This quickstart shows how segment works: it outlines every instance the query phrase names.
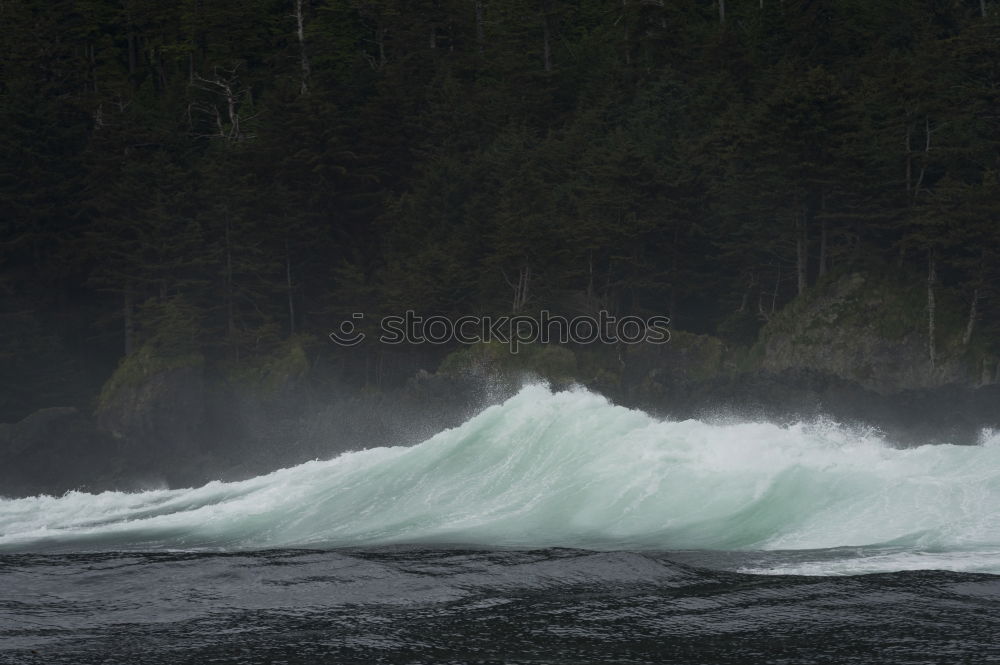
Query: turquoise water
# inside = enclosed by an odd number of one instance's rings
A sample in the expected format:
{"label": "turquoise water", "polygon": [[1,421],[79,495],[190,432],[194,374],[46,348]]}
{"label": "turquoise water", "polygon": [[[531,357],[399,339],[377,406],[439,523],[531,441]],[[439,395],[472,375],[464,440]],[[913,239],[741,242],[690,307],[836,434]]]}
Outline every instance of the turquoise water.
{"label": "turquoise water", "polygon": [[1000,573],[1000,437],[985,432],[979,445],[927,445],[910,448],[891,448],[875,432],[824,422],[779,426],[766,423],[667,422],[613,404],[583,389],[558,392],[532,384],[507,401],[417,445],[350,452],[331,460],[311,462],[240,482],[214,482],[198,488],[0,500],[0,551],[144,549],[243,550],[382,546],[387,544],[466,545],[489,548],[569,547],[596,550],[703,550],[757,553],[741,569],[757,573],[845,574],[930,568],[972,572]]}

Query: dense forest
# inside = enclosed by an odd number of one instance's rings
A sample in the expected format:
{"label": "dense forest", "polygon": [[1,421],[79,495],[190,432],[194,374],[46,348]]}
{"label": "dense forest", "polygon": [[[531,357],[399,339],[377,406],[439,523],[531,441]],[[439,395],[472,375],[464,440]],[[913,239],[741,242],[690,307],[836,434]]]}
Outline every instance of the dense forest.
{"label": "dense forest", "polygon": [[[201,0],[4,0],[0,2],[0,341],[0,421],[19,418],[34,408],[92,396],[122,358],[146,346],[161,354],[200,353],[222,368],[252,362],[292,337],[313,339],[318,353],[343,354],[325,335],[353,312],[457,315],[539,311],[670,316],[673,327],[747,344],[771,315],[830,274],[851,270],[893,272],[926,290],[931,314],[936,292],[945,291],[966,304],[968,336],[993,334],[1000,322],[1000,7],[984,0],[257,0],[227,4]],[[369,361],[385,352],[372,345],[350,350],[356,381],[370,381]]]}

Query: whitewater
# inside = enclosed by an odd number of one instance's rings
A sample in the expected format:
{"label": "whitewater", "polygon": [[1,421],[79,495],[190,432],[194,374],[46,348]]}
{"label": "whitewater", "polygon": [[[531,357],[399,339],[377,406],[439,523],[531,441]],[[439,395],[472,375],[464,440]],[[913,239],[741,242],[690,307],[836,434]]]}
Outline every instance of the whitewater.
{"label": "whitewater", "polygon": [[1000,435],[985,431],[977,445],[934,444],[908,448],[889,445],[876,431],[824,421],[788,424],[659,420],[643,412],[618,406],[582,388],[555,392],[543,385],[529,385],[502,404],[489,407],[457,428],[446,430],[417,445],[348,452],[330,460],[310,462],[240,482],[213,482],[199,488],[0,499],[0,551],[249,551],[292,548],[326,549],[396,545],[501,548],[579,548],[587,550],[738,552],[740,573],[831,575],[923,569],[1000,573]]}

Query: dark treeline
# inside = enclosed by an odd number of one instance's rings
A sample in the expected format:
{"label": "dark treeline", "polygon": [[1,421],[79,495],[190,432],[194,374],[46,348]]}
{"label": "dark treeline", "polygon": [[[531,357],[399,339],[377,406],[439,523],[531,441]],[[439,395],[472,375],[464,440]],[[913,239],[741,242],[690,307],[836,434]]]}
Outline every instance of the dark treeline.
{"label": "dark treeline", "polygon": [[[95,391],[120,358],[146,346],[162,354],[201,353],[222,366],[252,362],[294,335],[320,339],[351,312],[455,315],[523,311],[668,315],[677,328],[749,343],[769,316],[830,273],[856,269],[890,272],[919,285],[933,313],[935,293],[946,292],[966,304],[968,337],[988,334],[1000,320],[997,306],[1000,196],[1000,6],[978,0],[621,0],[250,0],[238,3],[144,0],[14,0],[0,3],[0,383],[0,421]],[[356,380],[370,381],[383,352],[370,346],[354,350]]]}

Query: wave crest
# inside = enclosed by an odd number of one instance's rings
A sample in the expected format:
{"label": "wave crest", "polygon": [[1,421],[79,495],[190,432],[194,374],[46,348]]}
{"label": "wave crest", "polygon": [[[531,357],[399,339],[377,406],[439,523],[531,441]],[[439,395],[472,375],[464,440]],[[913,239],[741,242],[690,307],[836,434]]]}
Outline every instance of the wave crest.
{"label": "wave crest", "polygon": [[392,543],[437,543],[532,547],[566,546],[599,549],[807,549],[892,543],[939,550],[1000,547],[1000,524],[994,509],[1000,502],[1000,435],[985,431],[979,446],[930,445],[905,449],[889,447],[878,435],[826,422],[780,426],[765,423],[715,424],[692,420],[670,423],[615,405],[584,389],[556,392],[534,384],[507,401],[417,445],[350,452],[328,461],[315,461],[240,482],[213,482],[199,488],[134,493],[71,494],[0,501],[0,550],[36,550],[50,548],[236,548],[363,546]]}

